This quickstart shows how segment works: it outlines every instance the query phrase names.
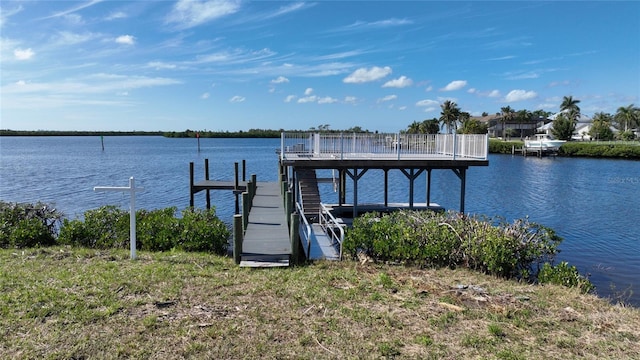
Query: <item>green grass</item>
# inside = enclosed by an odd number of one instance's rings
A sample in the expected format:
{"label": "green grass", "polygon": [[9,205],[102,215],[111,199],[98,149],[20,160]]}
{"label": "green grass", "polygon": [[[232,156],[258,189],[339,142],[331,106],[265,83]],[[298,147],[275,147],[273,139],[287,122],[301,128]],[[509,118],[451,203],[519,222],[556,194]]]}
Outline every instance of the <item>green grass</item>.
{"label": "green grass", "polygon": [[[640,310],[611,304],[594,296],[580,294],[579,290],[550,285],[537,287],[499,279],[464,270],[423,270],[417,268],[348,262],[318,262],[302,267],[279,269],[248,269],[235,266],[232,259],[208,254],[176,252],[158,253],[139,252],[139,260],[130,261],[126,250],[101,251],[63,247],[0,251],[0,358],[44,359],[98,358],[168,359],[189,358],[286,358],[307,359],[330,358],[423,358],[427,359],[488,358],[510,359],[563,358],[640,358]],[[458,284],[481,286],[487,293],[477,294],[470,289],[459,289]]]}

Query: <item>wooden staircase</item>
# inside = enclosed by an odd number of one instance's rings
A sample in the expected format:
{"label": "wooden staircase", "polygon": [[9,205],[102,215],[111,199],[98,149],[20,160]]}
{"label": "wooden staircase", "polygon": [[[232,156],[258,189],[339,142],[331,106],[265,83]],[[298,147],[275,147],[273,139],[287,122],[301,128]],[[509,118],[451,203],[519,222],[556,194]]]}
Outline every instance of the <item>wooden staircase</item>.
{"label": "wooden staircase", "polygon": [[302,207],[307,220],[311,223],[316,223],[318,220],[320,209],[320,197],[316,172],[314,169],[296,169],[296,175],[300,191],[300,197],[302,200]]}

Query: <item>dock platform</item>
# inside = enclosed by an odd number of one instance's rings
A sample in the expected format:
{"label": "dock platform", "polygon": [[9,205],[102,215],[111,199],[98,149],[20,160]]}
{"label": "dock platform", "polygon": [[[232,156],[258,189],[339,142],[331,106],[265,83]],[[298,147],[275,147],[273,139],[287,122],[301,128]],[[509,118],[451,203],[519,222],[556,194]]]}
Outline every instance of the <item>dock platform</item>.
{"label": "dock platform", "polygon": [[258,182],[252,206],[249,214],[248,221],[243,240],[240,266],[249,267],[266,267],[289,266],[291,251],[290,236],[282,197],[278,182]]}

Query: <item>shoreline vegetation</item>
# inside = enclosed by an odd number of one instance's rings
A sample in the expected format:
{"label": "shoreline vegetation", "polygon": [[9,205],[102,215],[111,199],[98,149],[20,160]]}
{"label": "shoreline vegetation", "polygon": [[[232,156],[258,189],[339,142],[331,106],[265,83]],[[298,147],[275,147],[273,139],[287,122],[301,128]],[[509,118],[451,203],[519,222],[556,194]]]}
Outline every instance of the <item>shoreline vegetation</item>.
{"label": "shoreline vegetation", "polygon": [[330,262],[320,261],[305,266],[259,271],[235,266],[233,258],[205,253],[169,252],[139,252],[137,260],[131,261],[125,249],[91,249],[60,246],[52,248],[0,249],[0,326],[4,329],[0,341],[0,358],[266,358],[332,359],[337,358],[486,358],[507,359],[640,358],[640,310],[622,305],[613,305],[593,295],[581,293],[578,289],[555,285],[534,286],[462,269],[430,269],[357,261]]}
{"label": "shoreline vegetation", "polygon": [[[253,129],[246,131],[231,132],[227,131],[201,131],[187,130],[179,132],[147,131],[62,131],[46,130],[28,131],[0,129],[0,137],[5,136],[162,136],[170,138],[279,138],[281,133],[285,130]],[[563,144],[558,151],[557,156],[572,157],[615,158],[634,160],[640,160],[640,141],[576,141]],[[524,142],[520,140],[503,141],[499,139],[489,139],[489,153],[502,154],[512,154],[512,148],[522,148]],[[353,132],[372,133],[357,127],[346,130],[317,130],[327,132]],[[304,132],[310,130],[286,130],[293,132]]]}
{"label": "shoreline vegetation", "polygon": [[[328,359],[333,358],[492,358],[503,359],[640,358],[640,309],[624,304],[624,293],[606,300],[591,293],[587,281],[564,262],[552,267],[544,265],[537,284],[523,279],[523,266],[554,254],[558,239],[551,230],[525,221],[493,226],[493,221],[462,216],[408,212],[379,217],[374,214],[357,219],[344,261],[314,261],[287,268],[276,268],[263,271],[236,266],[232,257],[220,247],[201,246],[212,241],[211,223],[220,223],[213,212],[183,213],[182,220],[176,219],[176,209],[138,210],[141,239],[137,260],[130,260],[127,248],[127,217],[124,211],[108,206],[86,212],[84,220],[66,220],[58,211],[44,204],[0,204],[0,318],[0,358],[266,358]],[[462,266],[447,254],[449,246],[464,249],[463,240],[469,243],[461,259],[481,266]],[[225,240],[229,234],[217,226],[217,240]],[[487,236],[474,251],[472,237]],[[524,257],[515,256],[508,241],[517,246]],[[410,250],[416,246],[424,251],[425,258]],[[531,246],[519,246],[524,235]]]}

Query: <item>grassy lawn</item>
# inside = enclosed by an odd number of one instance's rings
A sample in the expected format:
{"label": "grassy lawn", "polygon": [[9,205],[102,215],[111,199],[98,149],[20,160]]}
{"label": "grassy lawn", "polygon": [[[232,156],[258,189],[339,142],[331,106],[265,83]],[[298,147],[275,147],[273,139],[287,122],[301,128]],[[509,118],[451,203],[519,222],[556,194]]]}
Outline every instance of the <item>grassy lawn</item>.
{"label": "grassy lawn", "polygon": [[58,359],[121,358],[159,359],[188,358],[286,358],[307,359],[330,358],[496,358],[501,359],[640,358],[640,310],[623,306],[613,306],[601,299],[559,286],[533,286],[502,280],[463,270],[432,270],[346,261],[338,263],[320,262],[301,267],[280,269],[249,269],[236,267],[231,259],[212,255],[177,252],[161,253],[140,253],[137,261],[128,260],[128,251],[102,251],[61,247],[0,251],[0,358],[45,358]]}

